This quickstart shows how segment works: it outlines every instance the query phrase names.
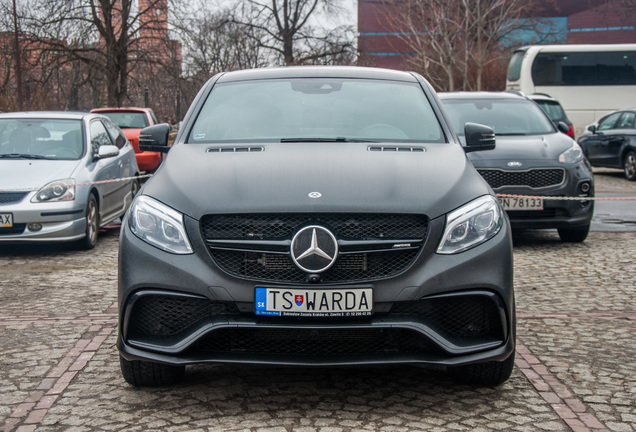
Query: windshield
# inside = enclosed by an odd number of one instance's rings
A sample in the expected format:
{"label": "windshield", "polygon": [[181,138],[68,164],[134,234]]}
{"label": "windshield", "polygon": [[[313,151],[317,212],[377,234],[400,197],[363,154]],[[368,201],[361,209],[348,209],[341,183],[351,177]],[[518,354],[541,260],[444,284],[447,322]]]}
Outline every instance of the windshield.
{"label": "windshield", "polygon": [[61,159],[79,159],[84,152],[84,142],[82,132],[82,120],[50,119],[12,119],[2,118],[0,122],[0,158]]}
{"label": "windshield", "polygon": [[544,100],[534,100],[554,122],[558,121],[563,120],[567,117],[566,116],[560,104],[556,102]]}
{"label": "windshield", "polygon": [[199,114],[188,138],[188,143],[204,143],[255,140],[292,142],[297,141],[347,141],[446,142],[438,121],[419,83],[357,79],[308,78],[304,79],[280,79],[227,83],[215,85]]}
{"label": "windshield", "polygon": [[509,99],[445,99],[443,103],[458,134],[464,136],[464,123],[471,122],[486,125],[493,128],[496,135],[531,135],[552,133],[556,132],[551,122],[536,104],[524,99],[515,100]]}
{"label": "windshield", "polygon": [[525,50],[519,50],[515,51],[510,61],[507,74],[507,80],[511,82],[517,81],[520,79],[522,63],[526,52]]}
{"label": "windshield", "polygon": [[98,113],[108,117],[122,129],[129,128],[144,128],[150,125],[145,114],[140,112],[100,112]]}

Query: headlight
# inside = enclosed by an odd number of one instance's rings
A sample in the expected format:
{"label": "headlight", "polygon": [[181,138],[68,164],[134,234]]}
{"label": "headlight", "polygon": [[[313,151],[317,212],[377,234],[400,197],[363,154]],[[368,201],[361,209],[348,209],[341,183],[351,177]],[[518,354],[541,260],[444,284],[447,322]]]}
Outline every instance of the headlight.
{"label": "headlight", "polygon": [[497,234],[500,230],[504,221],[501,208],[496,198],[487,194],[453,211],[447,215],[446,226],[442,239],[436,253],[443,254],[452,254],[462,252],[485,242]]}
{"label": "headlight", "polygon": [[64,201],[70,201],[75,199],[75,179],[63,179],[61,180],[57,180],[49,183],[40,189],[30,201],[34,203]]}
{"label": "headlight", "polygon": [[177,254],[189,254],[193,253],[187,237],[183,223],[183,215],[175,210],[159,202],[152,198],[142,195],[135,200],[131,209],[131,214],[129,220],[129,226],[132,232],[140,239],[158,248],[170,253]]}
{"label": "headlight", "polygon": [[583,158],[583,152],[581,148],[577,143],[573,143],[572,147],[567,150],[559,155],[558,161],[562,163],[575,163],[581,161]]}

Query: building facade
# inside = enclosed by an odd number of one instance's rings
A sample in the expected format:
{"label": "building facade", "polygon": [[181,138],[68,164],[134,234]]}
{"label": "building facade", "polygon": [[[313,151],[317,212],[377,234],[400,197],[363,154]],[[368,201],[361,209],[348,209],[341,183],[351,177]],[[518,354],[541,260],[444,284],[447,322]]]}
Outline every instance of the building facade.
{"label": "building facade", "polygon": [[[636,11],[633,4],[625,0],[554,0],[554,2],[538,2],[539,5],[533,13],[528,14],[527,19],[539,18],[544,29],[536,31],[519,31],[506,44],[517,46],[534,43],[575,44],[636,43]],[[398,69],[404,68],[408,57],[414,55],[413,50],[405,40],[405,34],[396,16],[396,3],[400,0],[358,0],[358,47],[361,64]]]}

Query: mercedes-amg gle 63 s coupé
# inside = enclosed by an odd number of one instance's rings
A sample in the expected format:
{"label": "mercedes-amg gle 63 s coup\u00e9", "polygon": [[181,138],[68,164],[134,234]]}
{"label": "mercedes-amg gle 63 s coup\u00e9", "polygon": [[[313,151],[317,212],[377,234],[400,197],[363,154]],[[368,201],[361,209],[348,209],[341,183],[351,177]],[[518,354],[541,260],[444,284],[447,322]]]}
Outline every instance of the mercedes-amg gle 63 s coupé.
{"label": "mercedes-amg gle 63 s coup\u00e9", "polygon": [[169,151],[165,161],[141,189],[122,224],[119,260],[119,348],[123,377],[134,386],[166,385],[180,380],[187,364],[212,362],[315,366],[409,364],[441,366],[460,382],[495,386],[510,377],[514,362],[515,330],[511,237],[508,220],[492,190],[467,159],[466,152],[494,149],[495,141],[492,128],[470,123],[465,126],[466,143],[461,144],[431,86],[418,74],[377,69],[348,67],[294,67],[220,73],[209,80],[193,101],[172,146],[168,147],[168,124],[150,126],[140,133],[140,148],[151,151]]}

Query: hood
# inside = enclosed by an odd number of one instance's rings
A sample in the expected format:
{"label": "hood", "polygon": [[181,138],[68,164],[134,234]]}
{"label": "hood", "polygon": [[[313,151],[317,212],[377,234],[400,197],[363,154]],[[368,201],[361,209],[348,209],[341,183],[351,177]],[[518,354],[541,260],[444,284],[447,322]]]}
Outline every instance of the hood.
{"label": "hood", "polygon": [[0,189],[38,189],[52,181],[69,178],[72,178],[74,171],[81,161],[77,160],[37,160],[15,159],[0,159]]}
{"label": "hood", "polygon": [[496,148],[490,151],[474,152],[469,154],[470,161],[477,166],[488,166],[488,161],[513,161],[526,162],[524,166],[532,165],[536,164],[541,165],[552,165],[557,163],[559,155],[570,148],[574,142],[571,138],[562,133],[554,133],[554,134],[523,136],[516,136],[496,135]]}
{"label": "hood", "polygon": [[[196,219],[210,213],[321,212],[350,212],[415,213],[425,214],[433,219],[481,195],[489,193],[489,188],[468,161],[461,147],[455,144],[429,144],[415,146],[426,150],[419,152],[369,151],[369,147],[382,144],[339,143],[272,143],[252,145],[263,149],[257,152],[206,152],[213,146],[200,144],[181,144],[173,147],[157,173],[146,184],[142,192]],[[320,198],[309,198],[311,192],[320,192]]]}

